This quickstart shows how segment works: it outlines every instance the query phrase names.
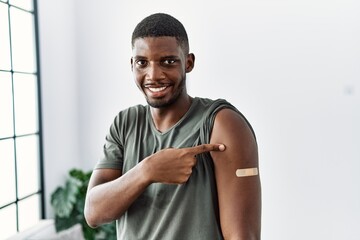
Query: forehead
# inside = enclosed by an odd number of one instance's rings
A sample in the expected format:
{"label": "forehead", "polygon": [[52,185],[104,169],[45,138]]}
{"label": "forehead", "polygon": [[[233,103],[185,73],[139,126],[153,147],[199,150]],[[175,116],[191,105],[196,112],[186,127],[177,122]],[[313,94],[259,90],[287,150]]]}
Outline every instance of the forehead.
{"label": "forehead", "polygon": [[136,56],[143,56],[156,54],[161,55],[178,55],[183,53],[183,52],[175,37],[146,37],[144,38],[139,38],[134,41],[133,51],[133,55]]}

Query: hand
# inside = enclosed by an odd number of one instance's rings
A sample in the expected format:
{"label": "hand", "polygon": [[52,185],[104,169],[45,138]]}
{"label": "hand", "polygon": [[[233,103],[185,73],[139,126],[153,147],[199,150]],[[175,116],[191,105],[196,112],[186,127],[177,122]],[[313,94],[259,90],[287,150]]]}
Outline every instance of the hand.
{"label": "hand", "polygon": [[199,154],[212,151],[224,151],[226,147],[222,144],[203,144],[198,146],[186,148],[177,149],[173,148],[164,149],[148,157],[142,162],[144,165],[144,175],[148,178],[151,183],[156,182],[176,184],[180,184],[184,183],[188,180],[197,161],[196,159],[196,155]]}

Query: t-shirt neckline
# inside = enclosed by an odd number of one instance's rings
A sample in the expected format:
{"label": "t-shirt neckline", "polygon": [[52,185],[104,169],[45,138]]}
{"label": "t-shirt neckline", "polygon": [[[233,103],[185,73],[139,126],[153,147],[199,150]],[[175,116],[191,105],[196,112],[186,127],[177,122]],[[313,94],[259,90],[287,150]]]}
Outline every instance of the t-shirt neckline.
{"label": "t-shirt neckline", "polygon": [[177,123],[176,123],[171,127],[165,131],[163,132],[161,132],[157,129],[156,129],[155,125],[151,116],[150,107],[151,106],[147,105],[147,118],[151,127],[153,133],[157,134],[158,135],[165,135],[170,132],[184,121],[190,113],[191,113],[198,101],[198,97],[194,97],[192,102],[189,108],[185,114],[181,117]]}

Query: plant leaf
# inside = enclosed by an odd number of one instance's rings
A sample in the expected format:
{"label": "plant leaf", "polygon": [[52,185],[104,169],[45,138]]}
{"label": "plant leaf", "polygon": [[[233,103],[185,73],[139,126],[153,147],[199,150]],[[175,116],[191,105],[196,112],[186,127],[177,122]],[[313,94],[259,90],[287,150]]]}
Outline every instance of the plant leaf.
{"label": "plant leaf", "polygon": [[87,188],[92,172],[83,172],[82,170],[72,169],[69,173],[69,177],[64,187],[59,187],[51,194],[51,201],[55,214],[55,225],[57,231],[67,229],[77,223],[81,223],[83,228],[85,239],[90,240],[98,240],[102,239],[111,240],[116,240],[116,226],[114,222],[100,226],[94,229],[89,227],[86,222],[84,215],[84,207]]}
{"label": "plant leaf", "polygon": [[70,216],[71,212],[73,209],[76,202],[76,198],[79,190],[78,188],[81,184],[82,183],[78,180],[73,178],[70,178],[66,183],[64,188],[62,187],[58,187],[52,195],[51,198],[51,203],[53,207],[56,214],[57,215],[62,218],[62,217],[66,217]]}

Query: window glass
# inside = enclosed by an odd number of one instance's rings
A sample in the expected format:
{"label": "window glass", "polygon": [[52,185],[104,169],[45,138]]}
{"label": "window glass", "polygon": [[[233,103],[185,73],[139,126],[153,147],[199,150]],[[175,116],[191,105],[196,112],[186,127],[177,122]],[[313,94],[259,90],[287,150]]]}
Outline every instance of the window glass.
{"label": "window glass", "polygon": [[37,135],[29,135],[31,136],[17,137],[16,140],[16,152],[17,166],[18,188],[18,197],[22,198],[39,190],[39,175],[40,177],[39,168],[39,143]]}
{"label": "window glass", "polygon": [[0,72],[0,138],[3,138],[13,136],[13,114],[12,93],[12,89],[11,74],[7,72]]}
{"label": "window glass", "polygon": [[2,239],[6,239],[11,236],[17,233],[16,224],[16,206],[17,205],[13,204],[9,206],[0,210],[0,219],[1,233],[1,237]]}
{"label": "window glass", "polygon": [[0,239],[5,239],[36,224],[44,215],[43,211],[43,192],[41,182],[42,177],[41,160],[41,134],[39,124],[39,106],[38,83],[39,75],[36,64],[36,46],[35,23],[34,0],[0,0]]}
{"label": "window glass", "polygon": [[0,70],[9,70],[11,69],[10,50],[9,29],[8,9],[8,5],[0,2]]}
{"label": "window glass", "polygon": [[18,206],[19,222],[19,231],[22,231],[33,226],[37,223],[39,222],[40,216],[40,198],[38,194],[37,194],[30,197],[19,202]]}
{"label": "window glass", "polygon": [[36,72],[35,53],[34,28],[34,22],[33,15],[30,13],[10,6],[10,20],[12,52],[13,69],[14,71],[27,72],[33,73]]}
{"label": "window glass", "polygon": [[27,10],[32,11],[33,9],[33,1],[31,0],[9,0],[9,2],[10,4],[21,8]]}
{"label": "window glass", "polygon": [[16,199],[15,174],[14,151],[14,143],[13,139],[0,140],[0,175],[0,206],[14,202]]}
{"label": "window glass", "polygon": [[38,131],[38,125],[37,90],[37,86],[36,77],[31,74],[19,74],[13,73],[14,93],[15,115],[15,131],[16,135],[30,134]]}

